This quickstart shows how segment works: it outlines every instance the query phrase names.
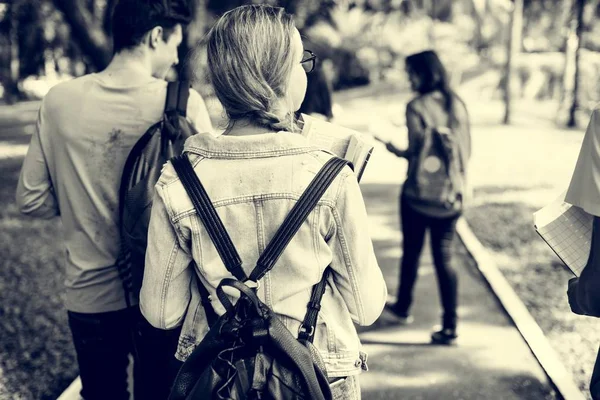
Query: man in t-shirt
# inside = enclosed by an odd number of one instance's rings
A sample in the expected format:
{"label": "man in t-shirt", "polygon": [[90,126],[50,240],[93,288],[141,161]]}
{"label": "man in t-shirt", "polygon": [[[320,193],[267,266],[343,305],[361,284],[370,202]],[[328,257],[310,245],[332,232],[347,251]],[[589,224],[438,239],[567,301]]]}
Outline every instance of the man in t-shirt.
{"label": "man in t-shirt", "polygon": [[[596,108],[593,112],[585,134],[574,172],[565,198],[565,202],[581,208],[587,213],[593,216],[591,244],[588,260],[579,277],[570,279],[568,285],[568,300],[572,311],[577,314],[600,318],[600,143],[600,109]],[[600,399],[600,352],[599,350],[589,386],[592,399]]]}
{"label": "man in t-shirt", "polygon": [[[37,124],[22,169],[17,190],[17,203],[24,214],[44,218],[61,217],[66,249],[66,306],[79,366],[83,397],[87,400],[128,399],[127,376],[128,354],[133,352],[132,341],[133,326],[140,316],[137,304],[127,309],[123,286],[115,262],[120,249],[119,226],[119,184],[126,158],[135,143],[149,127],[162,118],[168,85],[164,78],[171,67],[178,63],[177,50],[182,40],[182,26],[190,20],[190,14],[184,0],[120,0],[115,7],[113,17],[114,58],[106,69],[55,86],[42,101]],[[197,92],[190,90],[187,115],[201,135],[212,131],[210,119],[203,100]],[[137,365],[134,369],[134,392],[139,400],[160,398],[166,389],[150,378],[138,379]],[[154,391],[150,397],[141,393],[150,388]]]}

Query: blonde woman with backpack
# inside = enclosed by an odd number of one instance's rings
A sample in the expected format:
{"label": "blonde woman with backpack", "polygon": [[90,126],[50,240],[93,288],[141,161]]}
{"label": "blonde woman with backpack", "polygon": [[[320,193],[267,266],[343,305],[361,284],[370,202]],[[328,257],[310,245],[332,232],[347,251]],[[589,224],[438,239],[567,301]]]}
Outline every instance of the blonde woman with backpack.
{"label": "blonde woman with backpack", "polygon": [[471,146],[469,119],[465,104],[450,88],[445,69],[435,51],[425,51],[406,57],[406,69],[412,90],[418,95],[407,104],[406,117],[409,143],[408,148],[401,150],[388,142],[387,149],[396,155],[408,159],[408,171],[400,199],[400,209],[403,239],[403,253],[400,269],[400,280],[396,303],[388,307],[398,318],[401,323],[408,324],[414,321],[410,311],[413,300],[413,292],[426,231],[429,230],[434,264],[437,275],[443,312],[441,329],[433,331],[431,338],[433,343],[452,344],[457,337],[457,309],[458,287],[457,276],[452,266],[452,249],[456,223],[463,210],[466,193],[466,175]]}
{"label": "blonde woman with backpack", "polygon": [[[186,142],[184,153],[193,167],[194,176],[199,178],[241,261],[242,273],[249,277],[263,251],[318,171],[332,158],[330,154],[312,147],[300,133],[293,115],[302,103],[306,89],[306,74],[314,68],[315,56],[305,49],[291,17],[283,9],[264,5],[250,5],[236,8],[224,14],[216,23],[207,37],[208,73],[216,94],[229,117],[229,125],[221,137],[195,135]],[[366,228],[368,221],[364,203],[357,179],[347,165],[329,187],[287,246],[271,271],[255,284],[258,299],[267,305],[294,336],[303,331],[302,324],[311,296],[311,289],[320,282],[326,269],[330,270],[313,335],[313,344],[322,358],[333,398],[360,399],[358,376],[366,367],[366,360],[354,324],[370,325],[378,318],[385,304],[387,290]],[[159,328],[168,329],[183,325],[176,358],[183,361],[187,360],[209,331],[207,316],[213,309],[222,319],[227,307],[217,289],[224,279],[233,278],[207,229],[191,201],[172,163],[167,163],[157,185],[149,232],[145,272],[141,293],[141,310],[150,323]],[[201,303],[201,292],[204,287],[211,296],[211,303],[205,310]],[[235,300],[239,293],[227,292],[228,298]]]}

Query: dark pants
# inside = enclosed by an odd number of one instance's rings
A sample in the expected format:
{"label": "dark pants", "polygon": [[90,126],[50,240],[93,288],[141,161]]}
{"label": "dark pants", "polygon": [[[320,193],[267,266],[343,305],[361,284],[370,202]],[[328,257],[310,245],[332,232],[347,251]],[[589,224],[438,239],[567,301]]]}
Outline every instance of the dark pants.
{"label": "dark pants", "polygon": [[590,391],[592,399],[596,400],[600,400],[600,349],[599,349],[590,382]]}
{"label": "dark pants", "polygon": [[457,276],[451,264],[452,247],[458,215],[447,218],[436,218],[425,215],[417,211],[408,204],[402,196],[400,203],[400,208],[403,237],[403,254],[400,269],[400,283],[398,292],[396,308],[399,312],[408,316],[413,299],[413,290],[416,282],[420,256],[423,248],[426,230],[429,229],[434,264],[437,276],[443,314],[443,327],[452,329],[456,328],[457,290]]}
{"label": "dark pants", "polygon": [[157,330],[150,325],[142,317],[138,307],[132,307],[128,309],[113,312],[86,314],[68,311],[68,317],[78,361],[82,387],[81,396],[86,400],[105,399],[128,400],[130,396],[127,384],[127,370],[130,354],[136,355],[133,369],[134,391],[134,398],[139,400],[152,399],[166,399],[179,365],[174,356],[177,343],[178,332]]}

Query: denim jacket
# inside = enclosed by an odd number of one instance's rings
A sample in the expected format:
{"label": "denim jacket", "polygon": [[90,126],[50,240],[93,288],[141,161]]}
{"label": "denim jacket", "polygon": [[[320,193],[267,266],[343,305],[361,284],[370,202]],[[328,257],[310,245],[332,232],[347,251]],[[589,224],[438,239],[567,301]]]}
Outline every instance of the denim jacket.
{"label": "denim jacket", "polygon": [[[272,270],[261,279],[258,290],[259,298],[272,308],[291,332],[297,334],[305,314],[312,287],[319,282],[326,267],[331,266],[333,272],[322,301],[314,341],[324,359],[329,377],[354,375],[366,368],[366,354],[361,352],[361,345],[354,324],[370,325],[380,316],[387,297],[387,289],[367,230],[368,222],[363,198],[355,174],[346,166],[329,188],[292,240]],[[249,275],[260,255],[308,184],[331,155],[311,146],[302,135],[285,132],[244,136],[226,136],[195,135],[186,142],[185,149],[242,260],[245,273]],[[221,279],[230,277],[172,166],[167,163],[157,184],[149,232],[145,271],[140,301],[142,313],[156,328],[169,329],[183,324],[176,357],[184,361],[209,330],[201,303],[196,279],[200,279],[211,294],[213,308],[219,316],[225,311],[215,294]]]}

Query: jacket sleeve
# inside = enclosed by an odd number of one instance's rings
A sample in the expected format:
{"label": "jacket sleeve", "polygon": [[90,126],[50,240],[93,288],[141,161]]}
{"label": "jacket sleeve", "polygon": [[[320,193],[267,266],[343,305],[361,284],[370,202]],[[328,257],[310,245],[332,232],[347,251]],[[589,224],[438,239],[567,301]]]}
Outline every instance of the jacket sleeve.
{"label": "jacket sleeve", "polygon": [[168,214],[162,186],[157,185],[153,202],[149,230],[143,281],[140,296],[140,308],[142,313],[152,326],[162,329],[171,329],[181,325],[191,298],[191,285],[194,272],[190,264],[192,260],[191,255],[181,247],[174,227]]}
{"label": "jacket sleeve", "polygon": [[600,217],[594,216],[593,222],[592,239],[590,253],[587,264],[582,271],[579,278],[574,278],[569,281],[568,292],[568,296],[572,311],[577,314],[600,317]]}
{"label": "jacket sleeve", "polygon": [[16,202],[21,213],[35,217],[44,218],[48,219],[60,214],[49,171],[46,156],[42,142],[43,136],[48,134],[48,122],[46,118],[46,107],[43,101],[39,112],[35,131],[32,136],[25,159],[24,160],[20,174],[16,192]]}
{"label": "jacket sleeve", "polygon": [[380,316],[387,299],[387,290],[385,282],[374,253],[373,245],[367,229],[368,219],[363,197],[354,174],[349,174],[344,177],[333,212],[334,224],[334,231],[330,239],[330,245],[333,251],[333,259],[331,265],[334,272],[333,279],[347,306],[354,322],[363,325],[370,325]]}

